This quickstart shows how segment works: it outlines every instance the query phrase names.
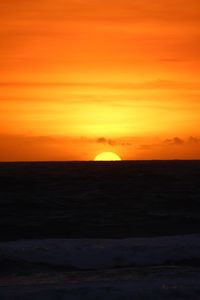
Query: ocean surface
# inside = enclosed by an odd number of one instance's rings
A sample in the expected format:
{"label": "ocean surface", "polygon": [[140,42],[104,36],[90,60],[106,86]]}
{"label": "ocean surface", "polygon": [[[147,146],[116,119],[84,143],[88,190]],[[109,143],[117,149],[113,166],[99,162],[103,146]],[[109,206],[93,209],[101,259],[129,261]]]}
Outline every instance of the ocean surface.
{"label": "ocean surface", "polygon": [[200,161],[123,161],[119,162],[57,162],[19,163],[0,163],[0,299],[117,299],[200,299]]}

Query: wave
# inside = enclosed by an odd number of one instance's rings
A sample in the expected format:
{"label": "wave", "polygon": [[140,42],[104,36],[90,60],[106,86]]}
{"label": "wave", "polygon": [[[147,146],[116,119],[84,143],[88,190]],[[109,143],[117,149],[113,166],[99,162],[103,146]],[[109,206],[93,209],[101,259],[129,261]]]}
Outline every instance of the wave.
{"label": "wave", "polygon": [[186,235],[182,236],[153,237],[149,238],[133,238],[117,240],[107,239],[54,239],[32,240],[24,240],[0,243],[0,262],[7,261],[24,262],[38,264],[45,264],[53,266],[59,266],[76,269],[102,269],[109,268],[149,266],[167,265],[172,264],[176,265],[191,262],[195,263],[200,262],[200,235]]}

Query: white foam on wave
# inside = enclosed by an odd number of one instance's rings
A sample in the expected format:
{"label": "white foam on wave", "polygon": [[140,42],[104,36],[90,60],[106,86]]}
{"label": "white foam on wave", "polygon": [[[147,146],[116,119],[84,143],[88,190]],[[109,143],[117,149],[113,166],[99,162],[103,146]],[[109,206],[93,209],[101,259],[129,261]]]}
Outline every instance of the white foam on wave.
{"label": "white foam on wave", "polygon": [[186,235],[184,236],[154,237],[148,238],[133,238],[117,240],[105,239],[54,239],[32,240],[24,240],[0,243],[0,259],[1,261],[6,259],[18,261],[22,261],[34,263],[42,263],[57,266],[63,266],[81,269],[99,269],[119,267],[137,266],[160,265],[164,264],[170,261],[179,263],[178,262],[189,259],[200,259],[200,235]]}

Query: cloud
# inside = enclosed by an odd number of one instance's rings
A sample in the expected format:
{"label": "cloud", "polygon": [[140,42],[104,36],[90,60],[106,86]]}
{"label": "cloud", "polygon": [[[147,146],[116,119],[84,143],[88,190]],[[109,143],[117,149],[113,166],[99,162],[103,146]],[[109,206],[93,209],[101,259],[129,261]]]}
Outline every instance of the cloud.
{"label": "cloud", "polygon": [[200,138],[196,137],[190,136],[188,140],[188,143],[192,144],[196,144],[200,143]]}
{"label": "cloud", "polygon": [[0,134],[0,142],[2,142],[3,143],[8,141],[20,144],[40,144],[38,145],[45,144],[67,144],[72,143],[79,142],[82,140],[78,138],[73,138],[68,136],[56,135],[51,135],[53,136],[47,135],[35,135],[37,136],[29,135],[31,136],[25,135],[14,135],[4,134]]}
{"label": "cloud", "polygon": [[97,139],[97,143],[107,144],[105,143],[107,143],[107,139],[103,137]]}
{"label": "cloud", "polygon": [[140,81],[130,82],[132,81],[126,83],[122,82],[112,82],[106,81],[98,82],[88,81],[90,82],[64,81],[25,81],[11,81],[9,80],[5,81],[1,79],[0,84],[1,87],[14,87],[21,88],[19,87],[34,88],[49,88],[49,87],[53,88],[57,87],[74,88],[101,88],[105,89],[124,90],[141,90],[148,89],[153,90],[158,89],[167,89],[171,90],[176,89],[174,90],[180,89],[180,90],[184,89],[193,90],[199,89],[199,82],[176,81],[164,79],[160,79],[149,81]]}
{"label": "cloud", "polygon": [[115,140],[104,138],[105,137],[101,137],[97,139],[97,143],[103,144],[114,145],[117,143],[114,141]]}
{"label": "cloud", "polygon": [[184,140],[178,137],[175,137],[171,139],[167,139],[163,142],[166,144],[171,145],[180,145],[184,144]]}
{"label": "cloud", "polygon": [[156,143],[146,144],[142,144],[138,145],[138,149],[141,150],[152,150],[159,147],[163,148],[163,146],[180,146],[184,145],[187,149],[187,146],[197,145],[196,146],[200,144],[200,137],[198,137],[190,136],[190,137],[185,139],[185,140],[179,137],[168,138],[163,141],[158,142]]}
{"label": "cloud", "polygon": [[124,146],[129,146],[133,144],[127,141],[117,140],[118,139],[114,140],[109,138],[101,137],[97,139],[97,143],[103,144],[107,144],[111,146],[117,145]]}
{"label": "cloud", "polygon": [[94,1],[82,0],[76,1],[72,0],[64,1],[60,0],[54,1],[45,0],[37,1],[17,0],[19,1],[9,0],[11,1],[4,1],[3,5],[1,5],[2,12],[10,17],[19,18],[25,20],[29,17],[29,19],[49,20],[66,20],[66,18],[76,20],[120,20],[118,21],[127,20],[131,20],[136,22],[146,20],[159,20],[171,22],[176,21],[198,20],[199,12],[199,1],[195,0],[190,0],[190,5],[189,5],[183,1],[171,0],[150,1],[146,0],[124,0]]}
{"label": "cloud", "polygon": [[128,146],[132,145],[132,142],[122,138],[120,139],[114,139],[102,137],[96,139],[88,137],[73,137],[62,135],[35,135],[37,136],[29,135],[19,135],[1,134],[0,137],[0,142],[10,141],[25,144],[55,144],[72,144],[76,143],[91,144],[95,143],[108,145],[113,146],[115,145]]}

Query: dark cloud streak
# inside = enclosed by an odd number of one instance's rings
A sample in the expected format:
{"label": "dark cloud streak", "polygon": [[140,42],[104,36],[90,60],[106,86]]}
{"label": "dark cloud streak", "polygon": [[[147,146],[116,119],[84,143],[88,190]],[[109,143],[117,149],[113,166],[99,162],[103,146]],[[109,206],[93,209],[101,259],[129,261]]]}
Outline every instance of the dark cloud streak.
{"label": "dark cloud streak", "polygon": [[171,139],[167,139],[163,142],[166,144],[171,145],[180,145],[184,144],[184,140],[178,137],[175,137]]}

